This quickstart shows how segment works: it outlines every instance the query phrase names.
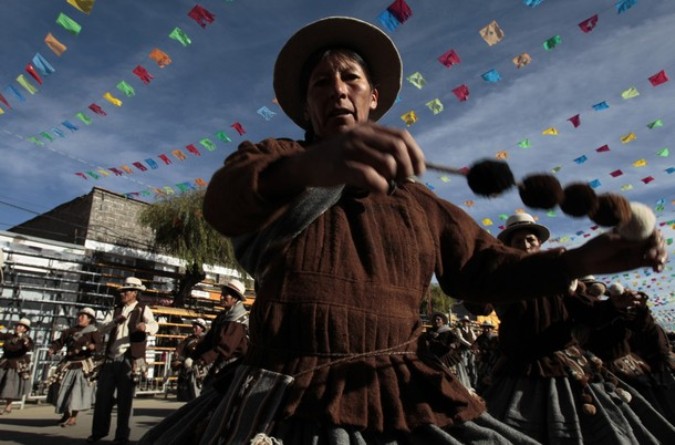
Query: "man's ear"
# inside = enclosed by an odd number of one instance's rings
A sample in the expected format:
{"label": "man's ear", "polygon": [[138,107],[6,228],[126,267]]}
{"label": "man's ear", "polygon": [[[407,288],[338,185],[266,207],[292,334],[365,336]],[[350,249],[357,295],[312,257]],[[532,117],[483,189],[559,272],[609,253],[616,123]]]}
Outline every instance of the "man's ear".
{"label": "man's ear", "polygon": [[377,89],[375,87],[372,91],[371,96],[371,101],[370,108],[371,110],[375,110],[377,108],[378,102],[379,93]]}

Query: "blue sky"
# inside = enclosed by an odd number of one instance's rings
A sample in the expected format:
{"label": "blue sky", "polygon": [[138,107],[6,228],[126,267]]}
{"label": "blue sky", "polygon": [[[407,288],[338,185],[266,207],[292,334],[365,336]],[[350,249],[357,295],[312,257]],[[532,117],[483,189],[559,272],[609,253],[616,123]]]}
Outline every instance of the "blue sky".
{"label": "blue sky", "polygon": [[[275,136],[302,138],[302,134],[273,102],[272,69],[276,55],[287,38],[301,25],[328,15],[351,15],[378,25],[378,16],[392,1],[322,0],[204,0],[198,4],[215,14],[215,21],[203,30],[186,15],[196,2],[181,0],[98,0],[88,16],[61,0],[5,0],[0,3],[0,91],[13,107],[0,116],[0,226],[3,230],[86,193],[95,185],[124,194],[201,179],[207,180],[239,142]],[[641,0],[624,14],[617,14],[613,0],[547,0],[532,9],[519,0],[408,0],[414,15],[389,34],[401,50],[405,77],[420,71],[427,83],[421,90],[404,80],[399,101],[381,122],[395,127],[406,127],[400,116],[414,109],[419,120],[408,128],[431,161],[460,168],[504,150],[516,178],[557,168],[561,183],[599,180],[598,193],[615,192],[656,209],[659,224],[675,220],[675,175],[665,171],[675,163],[662,149],[675,150],[675,79],[654,88],[647,78],[664,68],[670,77],[675,75],[672,29],[675,18],[674,0]],[[485,228],[497,234],[502,217],[523,207],[515,190],[493,200],[474,196],[462,178],[443,178],[430,171],[422,178],[438,195],[461,206],[481,224],[486,217],[494,222]],[[550,229],[558,243],[570,247],[585,240],[584,234],[595,234],[591,220],[531,210]],[[608,277],[674,300],[672,260],[665,274]],[[117,177],[84,180],[75,173],[130,164],[152,157],[160,168]],[[23,70],[38,51],[57,70],[38,85]],[[502,42],[488,47],[478,30],[495,19],[506,34]],[[83,26],[79,36],[70,35],[54,22],[61,11]],[[50,51],[42,40],[49,31],[69,48],[60,58]],[[161,70],[147,55],[155,47],[169,54],[174,62]],[[462,62],[448,70],[436,59],[450,48],[458,53]],[[164,167],[157,156],[180,148],[188,158]],[[189,35],[193,43],[185,48],[167,36],[177,25]],[[591,33],[582,33],[576,24],[598,13],[598,25]],[[130,71],[140,64],[155,77],[146,86]],[[531,55],[533,62],[518,71],[510,60],[524,51]],[[51,131],[55,140],[38,147],[24,139]],[[14,81],[21,73],[40,90],[31,96]],[[468,102],[458,102],[451,90],[464,83],[471,89]],[[134,87],[136,95],[127,99],[115,87],[122,79]],[[480,75],[493,68],[503,76],[499,83],[486,83]],[[101,97],[107,90],[123,100],[123,107],[114,107]],[[434,116],[425,104],[434,99],[442,101],[445,110]],[[544,50],[542,43],[557,34],[563,42],[551,51]],[[19,102],[5,90],[9,84],[20,90],[26,102]],[[621,99],[621,92],[635,86],[641,95],[629,100]],[[263,105],[277,114],[269,122],[256,113]],[[86,108],[95,102],[109,114],[100,118]],[[198,142],[207,137],[216,143],[215,151],[206,151]],[[85,111],[94,121],[87,127],[74,116]],[[226,131],[233,141],[226,144],[214,138],[217,131]],[[72,133],[59,124],[67,119],[80,127]],[[582,125],[574,129],[567,119],[579,113]],[[240,137],[230,125],[241,122],[247,133]],[[667,239],[675,236],[671,223],[661,227]],[[638,138],[625,145],[619,139],[632,131]],[[197,158],[184,149],[194,143],[202,154]],[[606,100],[610,108],[595,112],[591,106]],[[650,130],[645,125],[660,118],[664,126]],[[558,130],[558,136],[541,135],[550,126]],[[596,148],[608,144],[611,151],[598,154]],[[63,139],[52,133],[55,126],[65,132]],[[530,149],[517,146],[524,139],[530,139]],[[609,173],[620,168],[624,175],[614,178]],[[640,158],[648,162],[644,167],[632,166]],[[647,185],[641,181],[650,175],[655,179]],[[585,154],[587,161],[580,164],[574,161]],[[675,309],[675,302],[659,309]]]}

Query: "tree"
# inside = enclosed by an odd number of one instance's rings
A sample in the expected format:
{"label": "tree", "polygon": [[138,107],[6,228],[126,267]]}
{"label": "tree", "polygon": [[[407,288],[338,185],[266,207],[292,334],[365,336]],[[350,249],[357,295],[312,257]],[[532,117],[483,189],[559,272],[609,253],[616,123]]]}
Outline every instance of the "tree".
{"label": "tree", "polygon": [[443,292],[438,284],[432,282],[427,292],[427,297],[422,303],[419,311],[423,314],[430,315],[434,312],[441,312],[448,314],[456,302],[457,301]]}
{"label": "tree", "polygon": [[205,189],[199,189],[176,195],[166,196],[143,210],[139,217],[139,223],[155,231],[155,244],[157,248],[186,262],[186,274],[180,281],[174,300],[174,306],[182,307],[194,286],[204,279],[203,264],[223,265],[244,272],[236,260],[231,242],[212,228],[203,218],[202,211]]}

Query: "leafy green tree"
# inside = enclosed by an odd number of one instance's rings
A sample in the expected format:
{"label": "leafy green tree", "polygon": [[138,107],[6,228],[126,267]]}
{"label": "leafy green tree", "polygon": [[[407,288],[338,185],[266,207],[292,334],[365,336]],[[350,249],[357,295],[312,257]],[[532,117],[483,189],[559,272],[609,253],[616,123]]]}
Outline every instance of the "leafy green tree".
{"label": "leafy green tree", "polygon": [[448,314],[451,310],[451,309],[457,301],[443,292],[438,284],[432,283],[427,291],[427,295],[420,308],[420,313],[430,315],[434,312],[441,312]]}
{"label": "leafy green tree", "polygon": [[199,189],[176,195],[166,196],[143,210],[139,217],[139,223],[155,231],[155,245],[160,250],[185,261],[187,265],[185,275],[180,281],[174,300],[174,306],[183,307],[194,286],[204,279],[203,264],[221,265],[243,271],[235,259],[233,247],[229,239],[223,236],[213,229],[203,218],[202,211],[205,189]]}

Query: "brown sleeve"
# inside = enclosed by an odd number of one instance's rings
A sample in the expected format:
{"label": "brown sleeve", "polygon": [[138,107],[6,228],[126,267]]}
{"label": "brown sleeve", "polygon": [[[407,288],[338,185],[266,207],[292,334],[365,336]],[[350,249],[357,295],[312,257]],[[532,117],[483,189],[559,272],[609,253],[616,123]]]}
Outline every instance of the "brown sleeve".
{"label": "brown sleeve", "polygon": [[454,298],[480,303],[507,302],[549,294],[559,294],[567,291],[571,280],[560,257],[564,249],[553,249],[530,254],[508,247],[481,227],[465,212],[457,206],[438,198],[422,186],[418,185],[422,190],[420,201],[426,210],[431,232],[436,234],[437,246],[436,276],[443,291]]}
{"label": "brown sleeve", "polygon": [[214,174],[209,184],[204,204],[204,215],[209,223],[226,236],[235,236],[258,231],[281,214],[287,204],[296,196],[289,196],[281,202],[270,202],[259,194],[259,176],[267,167],[285,157],[305,150],[297,141],[268,139],[258,144],[245,142],[240,145],[237,151],[227,158],[223,167]]}

